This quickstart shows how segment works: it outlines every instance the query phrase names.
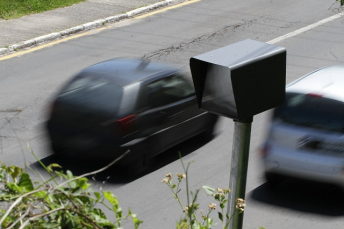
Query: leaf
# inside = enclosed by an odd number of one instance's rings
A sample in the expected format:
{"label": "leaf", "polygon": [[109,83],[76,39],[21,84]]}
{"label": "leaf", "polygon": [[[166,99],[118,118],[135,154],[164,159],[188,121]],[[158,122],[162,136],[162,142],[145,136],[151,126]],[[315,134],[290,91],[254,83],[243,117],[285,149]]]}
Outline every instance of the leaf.
{"label": "leaf", "polygon": [[96,196],[98,202],[100,200],[101,196],[99,192],[94,192],[95,197]]}
{"label": "leaf", "polygon": [[214,188],[210,187],[211,186],[204,185],[202,188],[206,191],[208,195],[215,195],[216,192]]}
{"label": "leaf", "polygon": [[6,172],[11,176],[14,181],[16,181],[16,179],[22,172],[22,168],[15,166],[9,166],[6,168]]}
{"label": "leaf", "polygon": [[77,186],[75,181],[71,181],[73,182],[68,182],[68,185],[73,189],[75,189]]}
{"label": "leaf", "polygon": [[207,228],[212,228],[213,223],[213,219],[209,217],[207,219]]}
{"label": "leaf", "polygon": [[35,189],[34,188],[34,187],[30,177],[27,173],[23,173],[20,177],[20,179],[18,185],[23,192],[29,192]]}
{"label": "leaf", "polygon": [[91,213],[93,217],[94,215],[95,221],[96,221],[98,225],[102,226],[102,228],[116,228],[114,224],[106,218],[106,217],[103,212],[99,209],[94,209],[92,213]]}
{"label": "leaf", "polygon": [[183,218],[180,219],[180,220],[176,222],[176,225],[177,229],[188,229],[189,227],[187,220],[187,218],[185,217]]}
{"label": "leaf", "polygon": [[8,216],[3,222],[2,225],[0,225],[1,226],[5,226],[3,227],[6,228],[16,220],[16,218],[11,214],[9,215]]}
{"label": "leaf", "polygon": [[220,203],[220,208],[223,209],[224,209],[225,205],[222,203]]}
{"label": "leaf", "polygon": [[119,217],[117,218],[122,218],[122,208],[118,206],[117,210],[116,211],[116,215]]}
{"label": "leaf", "polygon": [[[69,184],[72,189],[74,189],[73,192],[75,194],[80,194],[85,192],[91,185],[92,184],[87,183],[88,179],[86,178],[80,178],[78,179],[73,181]],[[75,182],[75,185],[72,183]]]}
{"label": "leaf", "polygon": [[67,173],[66,171],[68,179],[73,179],[74,178],[72,172],[69,170],[67,170]]}
{"label": "leaf", "polygon": [[176,186],[176,185],[175,183],[172,187],[173,190]]}
{"label": "leaf", "polygon": [[130,207],[129,210],[128,215],[131,216],[135,226],[135,229],[138,229],[139,225],[144,222],[140,220],[135,216],[137,215],[132,213]]}
{"label": "leaf", "polygon": [[47,165],[47,169],[49,173],[53,171],[53,168],[63,168],[61,166],[55,163],[53,163],[54,164],[50,164],[48,167]]}
{"label": "leaf", "polygon": [[193,198],[192,202],[193,204],[196,203],[197,197],[200,190],[201,189],[197,189],[194,197]]}
{"label": "leaf", "polygon": [[83,201],[79,198],[73,198],[74,200],[75,201],[79,203],[81,205],[87,204],[85,202],[87,201]]}
{"label": "leaf", "polygon": [[225,198],[225,196],[223,195],[221,195],[221,202],[223,202]]}
{"label": "leaf", "polygon": [[87,190],[91,185],[92,184],[87,183],[88,179],[84,177],[82,179],[81,177],[78,181],[80,182],[80,186],[79,184],[80,188],[82,188],[83,190]]}
{"label": "leaf", "polygon": [[66,176],[63,172],[55,171],[55,175],[56,173],[59,177],[60,175],[61,180],[63,178],[68,179],[67,174]]}
{"label": "leaf", "polygon": [[118,201],[115,195],[108,191],[103,191],[103,194],[106,200],[107,199],[109,201],[113,208],[113,211],[116,212],[118,207]]}
{"label": "leaf", "polygon": [[225,227],[225,228],[229,228],[228,227],[230,223],[230,222],[229,220]]}
{"label": "leaf", "polygon": [[223,216],[221,212],[218,212],[218,216],[221,221],[223,221]]}
{"label": "leaf", "polygon": [[52,228],[56,228],[60,225],[56,223],[47,222],[49,223],[44,223],[39,226],[42,226],[42,228],[46,228],[47,229]]}
{"label": "leaf", "polygon": [[17,193],[22,191],[20,187],[15,183],[6,183],[6,187],[12,191],[17,192]]}

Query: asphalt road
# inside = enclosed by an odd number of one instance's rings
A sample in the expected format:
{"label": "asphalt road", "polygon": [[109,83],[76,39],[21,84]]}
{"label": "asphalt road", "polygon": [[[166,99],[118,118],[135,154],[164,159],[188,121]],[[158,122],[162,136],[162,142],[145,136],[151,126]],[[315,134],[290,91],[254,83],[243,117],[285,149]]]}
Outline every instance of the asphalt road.
{"label": "asphalt road", "polygon": [[[92,64],[111,58],[123,56],[132,56],[168,62],[184,68],[187,73],[189,57],[248,38],[266,42],[334,15],[334,11],[328,10],[332,2],[326,0],[312,1],[308,0],[300,2],[295,0],[285,1],[269,0],[230,2],[223,0],[203,0],[193,4],[161,13],[140,18],[123,21],[105,30],[96,30],[86,35],[20,56],[6,60],[0,61],[0,107],[2,111],[0,115],[0,160],[19,165],[36,161],[26,147],[27,141],[35,153],[46,162],[58,160],[51,155],[43,128],[50,100],[59,87],[75,73]],[[194,139],[177,146],[160,156],[139,174],[128,174],[126,170],[112,169],[98,176],[97,180],[102,181],[110,177],[104,188],[114,191],[125,210],[129,205],[144,223],[141,227],[149,229],[174,228],[177,220],[182,216],[182,212],[166,186],[160,183],[166,173],[182,172],[181,164],[177,159],[177,152],[181,151],[186,162],[195,161],[190,168],[191,189],[195,189],[207,184],[216,187],[228,187],[229,171],[233,132],[232,120],[222,119],[218,126],[215,138],[209,142],[200,142]],[[328,229],[341,228],[344,220],[343,201],[343,193],[332,187],[288,181],[273,191],[267,188],[262,173],[262,166],[257,150],[265,136],[268,124],[268,114],[264,113],[254,117],[252,129],[251,148],[248,177],[244,228],[258,228],[262,226],[268,229],[275,228],[282,229],[297,228]],[[330,64],[341,63],[344,58],[344,41],[343,18],[339,18],[297,35],[283,40],[275,44],[287,48],[287,83],[308,72]],[[58,161],[79,174],[100,165],[75,163],[63,158]],[[211,200],[202,191],[199,200],[204,210]],[[8,112],[14,109],[24,109],[20,112]],[[100,187],[103,183],[99,182],[96,187]]]}

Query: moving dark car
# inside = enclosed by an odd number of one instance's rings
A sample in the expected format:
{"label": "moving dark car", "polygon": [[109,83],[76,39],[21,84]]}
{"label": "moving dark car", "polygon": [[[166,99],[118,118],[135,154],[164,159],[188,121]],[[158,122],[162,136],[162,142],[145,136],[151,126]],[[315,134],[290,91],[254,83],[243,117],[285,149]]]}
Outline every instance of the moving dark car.
{"label": "moving dark car", "polygon": [[211,134],[219,116],[199,110],[197,104],[193,85],[176,69],[164,64],[151,62],[138,59],[130,59],[118,58],[96,64],[85,69],[79,73],[63,87],[53,102],[51,114],[47,123],[47,128],[51,141],[52,149],[56,152],[62,152],[66,149],[85,150],[97,147],[108,150],[97,151],[95,157],[114,159],[130,148],[131,152],[126,158],[133,159],[142,159],[146,157],[152,157],[171,147],[196,135],[203,133]]}

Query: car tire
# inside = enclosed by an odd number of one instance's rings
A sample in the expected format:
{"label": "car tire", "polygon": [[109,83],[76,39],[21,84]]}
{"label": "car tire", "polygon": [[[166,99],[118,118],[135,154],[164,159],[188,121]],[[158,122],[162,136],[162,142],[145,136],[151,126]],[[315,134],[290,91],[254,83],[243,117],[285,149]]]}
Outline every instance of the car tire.
{"label": "car tire", "polygon": [[214,135],[215,125],[213,125],[213,126],[209,128],[203,132],[198,135],[197,137],[201,140],[205,141],[209,141],[209,140],[213,139]]}
{"label": "car tire", "polygon": [[66,150],[66,147],[65,147],[58,142],[54,141],[51,141],[51,147],[52,151],[56,154],[60,154]]}
{"label": "car tire", "polygon": [[219,116],[214,114],[208,114],[209,121],[208,122],[208,128],[203,132],[198,135],[199,138],[203,140],[208,141],[212,140],[214,137],[215,128],[217,123],[219,119]]}

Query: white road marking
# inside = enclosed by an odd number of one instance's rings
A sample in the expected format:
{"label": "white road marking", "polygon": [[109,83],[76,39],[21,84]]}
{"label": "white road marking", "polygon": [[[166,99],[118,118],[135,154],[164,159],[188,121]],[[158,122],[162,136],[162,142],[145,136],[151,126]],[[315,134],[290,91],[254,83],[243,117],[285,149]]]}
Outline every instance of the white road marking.
{"label": "white road marking", "polygon": [[307,26],[289,33],[274,39],[267,42],[269,44],[274,44],[276,43],[292,37],[300,34],[307,31],[315,28],[319,26],[344,16],[344,12],[342,12],[337,14],[322,20]]}

